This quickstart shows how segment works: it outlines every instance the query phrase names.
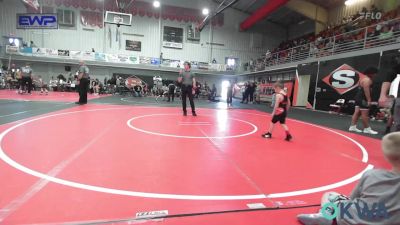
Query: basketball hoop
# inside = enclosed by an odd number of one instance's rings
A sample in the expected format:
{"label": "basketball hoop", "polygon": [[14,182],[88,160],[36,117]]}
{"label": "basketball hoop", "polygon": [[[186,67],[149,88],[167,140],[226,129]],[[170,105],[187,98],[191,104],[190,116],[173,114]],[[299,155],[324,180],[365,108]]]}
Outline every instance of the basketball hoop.
{"label": "basketball hoop", "polygon": [[116,2],[117,7],[119,11],[119,12],[124,13],[125,13],[125,11],[128,7],[129,9],[129,7],[133,1],[134,0],[115,0]]}
{"label": "basketball hoop", "polygon": [[116,22],[118,28],[119,26],[120,28],[120,24],[123,22],[123,18],[118,16],[115,16],[113,19],[115,24]]}

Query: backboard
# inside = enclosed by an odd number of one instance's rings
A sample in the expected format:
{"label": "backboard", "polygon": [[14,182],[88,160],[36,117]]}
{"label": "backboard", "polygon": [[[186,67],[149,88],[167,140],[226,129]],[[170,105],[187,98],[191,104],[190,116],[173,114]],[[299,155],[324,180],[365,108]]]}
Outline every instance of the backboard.
{"label": "backboard", "polygon": [[130,14],[115,12],[110,11],[106,11],[105,17],[104,20],[105,23],[121,25],[127,26],[131,26],[132,19],[132,15]]}

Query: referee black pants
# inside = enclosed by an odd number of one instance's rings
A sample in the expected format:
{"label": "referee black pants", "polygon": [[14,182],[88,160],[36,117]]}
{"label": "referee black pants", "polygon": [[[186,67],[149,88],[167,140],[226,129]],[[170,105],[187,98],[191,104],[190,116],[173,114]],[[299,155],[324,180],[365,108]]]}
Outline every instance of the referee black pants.
{"label": "referee black pants", "polygon": [[87,102],[87,94],[89,86],[89,80],[86,78],[82,78],[79,83],[79,103],[86,104]]}
{"label": "referee black pants", "polygon": [[32,78],[30,77],[22,77],[21,81],[21,85],[22,85],[21,89],[25,87],[25,90],[27,90],[29,94],[30,92],[31,94],[32,84]]}
{"label": "referee black pants", "polygon": [[187,85],[182,85],[182,91],[181,89],[182,95],[182,102],[183,112],[186,112],[186,99],[188,96],[190,104],[193,113],[194,111],[195,113],[195,107],[193,99],[192,87],[191,85],[185,86]]}

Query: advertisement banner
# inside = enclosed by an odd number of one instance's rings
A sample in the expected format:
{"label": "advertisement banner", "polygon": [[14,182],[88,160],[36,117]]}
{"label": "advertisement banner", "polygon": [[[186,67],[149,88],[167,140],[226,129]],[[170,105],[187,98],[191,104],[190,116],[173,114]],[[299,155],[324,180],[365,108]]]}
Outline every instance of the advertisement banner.
{"label": "advertisement banner", "polygon": [[57,14],[17,14],[16,17],[17,25],[17,29],[58,29],[58,18]]}
{"label": "advertisement banner", "polygon": [[141,51],[141,43],[140,41],[126,40],[126,45],[125,49],[129,51]]}
{"label": "advertisement banner", "polygon": [[82,52],[80,51],[70,51],[70,55],[72,59],[80,59],[78,60],[82,59]]}
{"label": "advertisement banner", "polygon": [[58,50],[54,49],[46,49],[46,55],[50,57],[57,57],[58,55]]}
{"label": "advertisement banner", "polygon": [[31,47],[24,47],[26,48],[22,48],[21,47],[20,52],[22,55],[32,56],[33,50]]}
{"label": "advertisement banner", "polygon": [[129,56],[128,55],[118,54],[118,62],[121,63],[129,63]]}
{"label": "advertisement banner", "polygon": [[[274,83],[260,83],[258,85],[260,89],[260,98],[271,99],[274,93]],[[284,89],[287,93],[287,96],[290,97],[292,96],[293,88],[293,81],[287,81],[285,82],[284,83]]]}
{"label": "advertisement banner", "polygon": [[139,64],[139,57],[134,56],[130,56],[129,59],[128,63],[135,64]]}
{"label": "advertisement banner", "polygon": [[154,65],[159,65],[160,63],[160,59],[158,58],[151,58],[151,64]]}
{"label": "advertisement banner", "polygon": [[47,56],[47,49],[45,48],[32,48],[32,55],[35,56]]}
{"label": "advertisement banner", "polygon": [[70,55],[70,51],[68,50],[58,50],[58,56],[63,57],[69,57]]}
{"label": "advertisement banner", "polygon": [[140,56],[139,60],[140,58],[140,64],[151,64],[151,58],[149,57]]}
{"label": "advertisement banner", "polygon": [[[356,95],[359,80],[364,77],[363,71],[370,67],[380,68],[379,67],[380,54],[371,54],[369,55],[357,56],[353,57],[343,58],[327,61],[322,61],[318,64],[318,62],[300,65],[297,67],[299,76],[306,75],[311,75],[311,77],[308,98],[308,102],[313,105],[315,104],[315,108],[318,110],[330,111],[330,105],[334,103],[339,99],[344,99],[346,103],[354,99],[355,93]],[[381,82],[374,82],[371,93],[372,101],[377,101],[379,97]],[[379,80],[379,75],[382,74],[384,68],[381,65],[382,72],[375,78]]]}
{"label": "advertisement banner", "polygon": [[203,62],[199,62],[198,65],[198,69],[207,70],[209,69],[209,63]]}
{"label": "advertisement banner", "polygon": [[95,56],[95,60],[98,61],[106,61],[106,55],[103,53],[97,53],[96,51]]}
{"label": "advertisement banner", "polygon": [[115,63],[119,62],[118,55],[116,54],[106,54],[106,60],[107,62],[111,62]]}
{"label": "advertisement banner", "polygon": [[6,48],[6,53],[9,54],[19,54],[19,47],[15,46],[13,46],[7,45]]}
{"label": "advertisement banner", "polygon": [[84,51],[86,52],[82,52],[82,59],[84,60],[88,60],[92,61],[95,60],[95,53],[90,51]]}

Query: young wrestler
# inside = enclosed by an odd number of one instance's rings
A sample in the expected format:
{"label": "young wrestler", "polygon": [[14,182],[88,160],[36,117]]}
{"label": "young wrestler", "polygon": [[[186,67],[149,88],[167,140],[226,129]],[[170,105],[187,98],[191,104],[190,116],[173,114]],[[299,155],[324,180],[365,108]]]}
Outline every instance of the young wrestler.
{"label": "young wrestler", "polygon": [[267,138],[271,138],[272,136],[272,132],[274,128],[274,124],[278,122],[280,122],[281,125],[284,129],[286,133],[286,137],[285,140],[289,142],[292,138],[291,134],[289,133],[289,129],[286,123],[287,112],[290,106],[290,102],[285,91],[283,90],[284,86],[282,82],[277,81],[274,85],[275,95],[275,104],[274,109],[272,113],[272,119],[268,132],[262,135],[262,137]]}

